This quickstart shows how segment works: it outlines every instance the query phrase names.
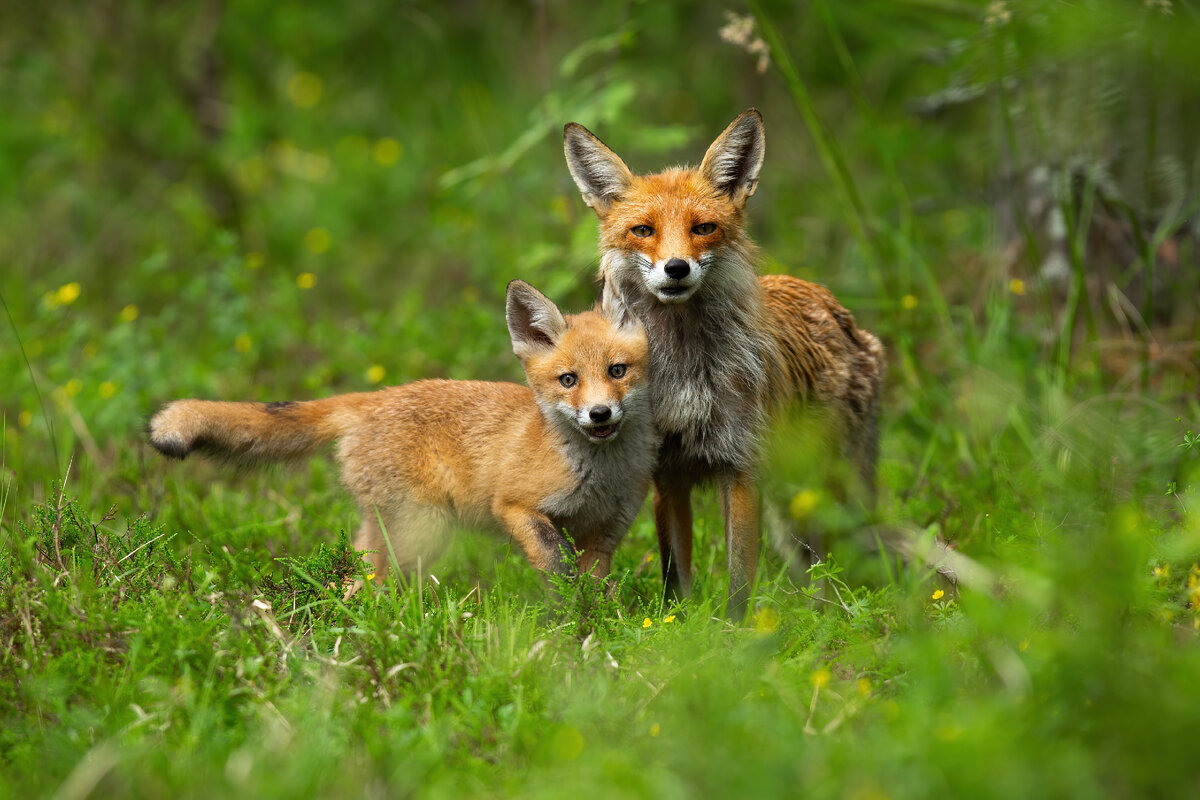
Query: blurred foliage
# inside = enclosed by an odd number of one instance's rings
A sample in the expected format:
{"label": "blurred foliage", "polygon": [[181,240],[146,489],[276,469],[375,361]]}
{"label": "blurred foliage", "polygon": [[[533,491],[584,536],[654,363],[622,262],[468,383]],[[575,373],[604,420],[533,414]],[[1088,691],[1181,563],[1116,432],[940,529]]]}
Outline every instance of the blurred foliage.
{"label": "blurred foliage", "polygon": [[[0,538],[0,793],[283,796],[729,794],[879,797],[1179,794],[1196,779],[1190,740],[1200,659],[1200,291],[1199,10],[1194,2],[880,0],[699,6],[638,0],[414,3],[69,3],[5,4],[0,29],[0,375]],[[736,113],[753,104],[766,116],[768,161],[748,215],[765,267],[827,284],[888,347],[892,367],[884,405],[880,522],[941,535],[997,575],[999,594],[951,590],[876,548],[869,532],[822,542],[808,574],[767,551],[755,615],[746,629],[721,625],[724,540],[713,497],[698,504],[696,598],[679,610],[660,608],[655,536],[645,513],[620,551],[608,596],[560,585],[553,603],[539,577],[505,544],[464,534],[427,586],[382,585],[343,604],[339,586],[359,569],[344,540],[357,521],[330,462],[256,476],[163,461],[140,442],[143,420],[169,398],[296,399],[432,377],[519,379],[501,319],[506,281],[524,277],[570,309],[595,298],[596,226],[561,162],[561,125],[585,123],[639,170],[692,161]],[[796,477],[813,453],[783,445],[780,518],[799,531],[837,513],[832,499]]]}

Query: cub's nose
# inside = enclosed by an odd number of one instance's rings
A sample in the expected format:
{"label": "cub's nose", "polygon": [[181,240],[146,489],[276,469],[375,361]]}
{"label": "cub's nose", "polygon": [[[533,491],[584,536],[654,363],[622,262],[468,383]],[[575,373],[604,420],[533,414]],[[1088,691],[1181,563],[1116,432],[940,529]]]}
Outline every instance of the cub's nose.
{"label": "cub's nose", "polygon": [[686,260],[675,258],[668,261],[664,266],[664,270],[668,277],[677,280],[685,278],[690,273],[690,266]]}
{"label": "cub's nose", "polygon": [[611,409],[607,406],[594,406],[589,411],[589,416],[591,420],[597,423],[602,423],[610,419],[612,415]]}

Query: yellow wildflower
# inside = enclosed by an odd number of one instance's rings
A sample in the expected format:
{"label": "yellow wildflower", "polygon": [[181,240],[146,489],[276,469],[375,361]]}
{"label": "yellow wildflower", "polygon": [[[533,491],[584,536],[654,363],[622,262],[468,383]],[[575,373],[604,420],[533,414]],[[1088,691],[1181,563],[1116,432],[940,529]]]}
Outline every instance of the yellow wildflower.
{"label": "yellow wildflower", "polygon": [[262,157],[256,155],[240,160],[235,167],[234,177],[240,187],[249,194],[257,194],[263,189],[270,175],[267,165]]}
{"label": "yellow wildflower", "polygon": [[661,727],[660,723],[656,722],[651,725],[649,729],[649,733],[651,737],[657,737],[661,731]]}
{"label": "yellow wildflower", "polygon": [[820,689],[827,685],[832,677],[832,673],[828,670],[823,668],[815,671],[810,675],[810,681],[816,689]]}
{"label": "yellow wildflower", "polygon": [[328,231],[322,228],[312,228],[304,235],[303,240],[304,245],[311,253],[319,255],[327,251],[331,244],[331,237]]}
{"label": "yellow wildflower", "polygon": [[1026,290],[1023,280],[1017,278],[1010,280],[1008,287],[1012,294],[1020,296],[1025,294]]}
{"label": "yellow wildflower", "polygon": [[133,322],[139,315],[139,309],[137,305],[133,304],[128,304],[120,311],[119,316],[120,319],[125,322]]}
{"label": "yellow wildflower", "polygon": [[98,392],[101,398],[107,399],[113,397],[117,391],[117,385],[111,381],[103,381],[98,388]]}
{"label": "yellow wildflower", "polygon": [[943,597],[945,593],[942,589],[937,589],[931,596],[933,600],[939,600]]}
{"label": "yellow wildflower", "polygon": [[375,142],[372,151],[373,158],[376,163],[382,166],[390,166],[394,164],[399,160],[403,153],[403,149],[400,143],[396,139],[389,137],[385,137]]}
{"label": "yellow wildflower", "polygon": [[864,698],[869,697],[872,691],[872,687],[871,683],[867,678],[863,677],[858,679],[856,682],[856,689],[859,695]]}
{"label": "yellow wildflower", "polygon": [[961,737],[964,731],[963,727],[955,723],[951,723],[937,727],[934,732],[938,739],[948,742],[953,741]]}
{"label": "yellow wildflower", "polygon": [[376,364],[370,367],[366,372],[366,377],[369,382],[374,383],[379,383],[385,378],[385,368],[381,365]]}
{"label": "yellow wildflower", "polygon": [[778,627],[781,620],[779,613],[772,607],[768,606],[764,606],[755,612],[753,616],[753,625],[756,631],[763,633],[773,633]]}
{"label": "yellow wildflower", "polygon": [[70,305],[80,296],[81,290],[81,285],[77,282],[70,282],[62,286],[55,292],[54,299],[61,305]]}
{"label": "yellow wildflower", "polygon": [[671,623],[676,620],[676,615],[672,614],[664,617],[663,619],[663,623]]}
{"label": "yellow wildflower", "polygon": [[789,510],[792,517],[799,520],[809,516],[819,503],[820,499],[819,493],[812,489],[803,489],[794,496],[789,505]]}
{"label": "yellow wildflower", "polygon": [[244,333],[236,337],[234,344],[235,349],[243,353],[249,352],[251,350],[253,343],[251,337],[247,334]]}
{"label": "yellow wildflower", "polygon": [[72,378],[67,382],[63,388],[64,392],[69,398],[79,394],[83,386],[82,382],[77,378]]}
{"label": "yellow wildflower", "polygon": [[916,308],[918,304],[918,298],[912,294],[906,294],[901,299],[901,305],[906,310],[912,310]]}
{"label": "yellow wildflower", "polygon": [[649,628],[653,625],[652,618],[646,617],[642,624],[643,629]]}
{"label": "yellow wildflower", "polygon": [[316,283],[316,276],[310,272],[305,272],[300,274],[296,278],[296,283],[299,288],[305,290],[313,288]]}
{"label": "yellow wildflower", "polygon": [[585,741],[582,734],[577,728],[568,725],[561,728],[552,735],[550,748],[560,761],[571,761],[579,757],[585,747]]}
{"label": "yellow wildflower", "polygon": [[295,74],[289,79],[286,89],[287,95],[294,105],[301,108],[312,108],[319,102],[323,93],[323,81],[319,76],[308,72],[300,72]]}

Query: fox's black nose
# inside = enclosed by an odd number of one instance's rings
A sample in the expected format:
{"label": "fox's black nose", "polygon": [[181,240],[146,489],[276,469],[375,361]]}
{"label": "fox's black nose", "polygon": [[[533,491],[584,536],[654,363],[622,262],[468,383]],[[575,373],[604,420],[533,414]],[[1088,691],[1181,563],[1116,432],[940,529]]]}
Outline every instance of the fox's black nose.
{"label": "fox's black nose", "polygon": [[668,277],[677,280],[685,278],[690,273],[690,266],[686,260],[675,258],[668,261],[664,266],[664,270]]}
{"label": "fox's black nose", "polygon": [[597,423],[602,423],[610,419],[612,415],[611,409],[607,406],[594,406],[589,411],[589,416],[591,420]]}

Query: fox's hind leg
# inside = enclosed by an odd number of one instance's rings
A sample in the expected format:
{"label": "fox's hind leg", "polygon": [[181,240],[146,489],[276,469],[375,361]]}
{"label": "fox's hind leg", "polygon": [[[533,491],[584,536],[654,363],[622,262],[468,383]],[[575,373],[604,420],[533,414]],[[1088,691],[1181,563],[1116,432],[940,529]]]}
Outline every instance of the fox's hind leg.
{"label": "fox's hind leg", "polygon": [[[354,539],[354,548],[363,553],[376,582],[383,582],[392,567],[411,577],[425,571],[444,549],[450,526],[444,512],[411,502],[402,502],[397,504],[381,507],[373,504],[362,508],[363,522]],[[364,583],[360,578],[346,591],[346,600],[362,587]]]}
{"label": "fox's hind leg", "polygon": [[[381,581],[386,577],[388,565],[386,549],[379,521],[374,508],[362,510],[363,520],[353,540],[353,547],[369,565],[368,579]],[[346,590],[343,600],[348,600],[365,585],[364,579],[359,576]]]}
{"label": "fox's hind leg", "polygon": [[877,468],[879,448],[879,441],[878,420],[874,412],[864,421],[857,440],[854,444],[854,455],[865,494],[865,502],[869,508],[874,509],[877,497]]}

